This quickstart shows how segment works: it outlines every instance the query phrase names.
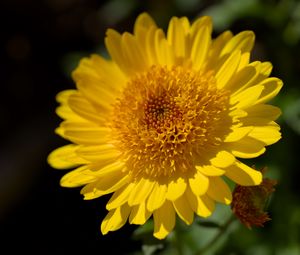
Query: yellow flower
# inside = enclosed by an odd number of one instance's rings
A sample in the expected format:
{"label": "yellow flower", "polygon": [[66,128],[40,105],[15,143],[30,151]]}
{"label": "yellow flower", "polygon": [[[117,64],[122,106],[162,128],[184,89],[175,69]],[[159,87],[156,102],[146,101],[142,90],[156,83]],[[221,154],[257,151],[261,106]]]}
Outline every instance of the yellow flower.
{"label": "yellow flower", "polygon": [[232,195],[224,176],[243,186],[258,185],[263,181],[261,173],[240,162],[237,158],[254,158],[264,153],[266,146],[277,142],[280,138],[280,127],[273,121],[281,114],[279,109],[266,103],[278,93],[282,86],[282,81],[277,78],[268,78],[273,66],[268,62],[250,62],[250,54],[254,41],[254,34],[250,31],[242,32],[234,36],[230,31],[226,31],[215,39],[211,39],[212,25],[210,17],[203,17],[190,24],[187,18],[171,18],[166,36],[147,13],[143,13],[136,19],[133,34],[127,32],[120,34],[112,29],[108,29],[105,41],[111,60],[107,60],[97,55],[82,60],[72,75],[78,89],[63,91],[57,95],[57,101],[61,104],[57,109],[57,114],[64,120],[56,131],[60,135],[72,143],[52,152],[47,160],[55,168],[61,169],[78,167],[61,178],[61,186],[72,187],[84,186],[81,191],[85,199],[93,199],[108,194],[113,193],[106,207],[109,212],[101,224],[102,234],[119,229],[126,223],[142,225],[153,215],[154,223],[154,236],[160,239],[164,238],[174,229],[176,214],[187,224],[192,224],[194,213],[203,217],[209,217],[214,210],[215,202],[230,204]]}

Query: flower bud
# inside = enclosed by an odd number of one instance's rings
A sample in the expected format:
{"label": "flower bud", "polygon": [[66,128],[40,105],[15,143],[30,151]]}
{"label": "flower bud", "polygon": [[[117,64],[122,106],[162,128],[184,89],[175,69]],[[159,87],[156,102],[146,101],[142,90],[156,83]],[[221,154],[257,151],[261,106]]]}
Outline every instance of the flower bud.
{"label": "flower bud", "polygon": [[231,206],[233,212],[238,219],[246,226],[250,229],[253,226],[263,227],[264,223],[271,220],[267,212],[264,211],[266,207],[268,201],[271,195],[275,191],[274,186],[278,183],[274,180],[271,180],[267,178],[264,178],[261,184],[256,186],[243,186],[237,185],[233,193],[233,198]]}

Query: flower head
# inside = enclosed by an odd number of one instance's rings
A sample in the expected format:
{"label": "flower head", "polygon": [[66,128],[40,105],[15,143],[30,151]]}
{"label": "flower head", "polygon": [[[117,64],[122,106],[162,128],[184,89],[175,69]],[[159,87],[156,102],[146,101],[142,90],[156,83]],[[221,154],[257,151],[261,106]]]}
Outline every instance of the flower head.
{"label": "flower head", "polygon": [[233,212],[240,221],[246,226],[251,229],[252,226],[257,226],[262,227],[265,222],[270,220],[268,213],[264,211],[268,200],[271,195],[275,190],[274,187],[277,183],[275,180],[271,180],[267,178],[264,178],[261,184],[256,186],[245,187],[238,185],[235,188],[233,192],[233,199],[231,205]]}
{"label": "flower head", "polygon": [[84,186],[81,191],[85,199],[93,199],[103,195],[113,193],[106,207],[109,212],[101,224],[102,234],[116,230],[123,226],[128,219],[131,224],[144,224],[153,214],[154,222],[154,237],[165,238],[174,227],[176,215],[189,225],[193,222],[194,213],[203,217],[209,217],[214,210],[215,202],[230,204],[232,197],[231,191],[223,177],[225,176],[242,186],[259,185],[263,179],[261,173],[240,162],[237,158],[254,158],[264,153],[266,146],[277,142],[280,138],[280,128],[274,121],[280,114],[280,109],[265,103],[277,94],[282,86],[282,82],[277,78],[269,78],[272,67],[269,62],[250,62],[250,54],[254,41],[254,34],[250,31],[242,32],[234,36],[230,31],[226,31],[215,39],[211,38],[212,24],[210,17],[199,18],[191,24],[187,18],[171,18],[166,36],[147,13],[143,13],[136,20],[133,33],[119,33],[109,28],[105,41],[111,60],[107,60],[97,55],[82,59],[73,76],[77,89],[64,91],[57,95],[57,101],[61,104],[57,109],[57,114],[64,120],[56,131],[60,135],[72,143],[52,152],[47,160],[53,167],[61,169],[77,167],[61,179],[61,185],[65,187]]}

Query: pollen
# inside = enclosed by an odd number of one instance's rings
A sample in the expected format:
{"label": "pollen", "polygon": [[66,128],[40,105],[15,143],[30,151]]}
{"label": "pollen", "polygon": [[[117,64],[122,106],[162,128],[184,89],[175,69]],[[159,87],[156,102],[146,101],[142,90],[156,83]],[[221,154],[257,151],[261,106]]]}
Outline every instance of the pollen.
{"label": "pollen", "polygon": [[202,160],[206,150],[210,147],[218,146],[227,132],[231,123],[228,117],[229,105],[229,97],[226,90],[217,89],[213,72],[199,72],[176,66],[172,68],[153,66],[150,70],[132,77],[125,87],[121,95],[115,103],[112,120],[113,144],[124,152],[123,159],[126,163],[129,173],[135,178],[144,177],[151,178],[170,177],[171,175],[191,172],[195,170],[194,166],[197,159]]}
{"label": "pollen", "polygon": [[149,129],[153,128],[158,132],[163,132],[164,126],[182,120],[182,113],[180,109],[176,104],[175,100],[171,97],[164,93],[158,96],[153,95],[149,97],[149,98],[145,103],[144,107],[145,121]]}

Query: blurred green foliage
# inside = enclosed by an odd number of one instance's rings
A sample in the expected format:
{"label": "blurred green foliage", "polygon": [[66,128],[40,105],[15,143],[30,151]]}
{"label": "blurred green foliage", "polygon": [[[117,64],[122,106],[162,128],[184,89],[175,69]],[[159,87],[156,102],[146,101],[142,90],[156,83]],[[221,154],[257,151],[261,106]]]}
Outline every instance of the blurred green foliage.
{"label": "blurred green foliage", "polygon": [[[104,25],[108,25],[120,31],[128,30],[132,31],[133,21],[141,11],[147,11],[155,18],[160,26],[166,28],[170,16],[187,16],[192,20],[201,15],[211,15],[214,23],[214,33],[217,34],[228,29],[236,33],[243,30],[253,30],[256,35],[256,43],[253,54],[253,60],[271,61],[274,67],[272,75],[281,78],[284,82],[284,87],[279,95],[272,103],[280,107],[283,113],[279,120],[282,129],[283,137],[281,141],[269,147],[264,155],[257,159],[246,162],[260,167],[267,166],[269,170],[267,176],[277,179],[279,183],[270,203],[269,210],[272,221],[268,222],[264,228],[256,228],[249,230],[237,221],[228,229],[214,247],[204,253],[207,255],[211,254],[222,255],[226,254],[263,255],[300,255],[300,209],[298,180],[300,176],[298,172],[298,164],[300,125],[300,19],[300,0],[221,0],[217,1],[191,0],[147,1],[142,3],[134,0],[127,1],[117,0],[107,1],[107,3],[97,12]],[[203,219],[197,219],[193,226],[187,227],[179,221],[177,225],[177,232],[172,234],[165,241],[158,241],[152,237],[153,223],[149,222],[135,231],[133,239],[142,241],[142,247],[138,247],[135,254],[175,254],[192,254],[210,240],[219,231],[208,223],[205,227],[200,224]],[[89,55],[85,52],[74,52],[76,53],[65,56],[62,65],[68,76],[83,55]],[[229,207],[218,206],[217,210],[209,220],[222,224],[229,216],[231,212]],[[105,54],[104,45],[97,45],[90,51]]]}

